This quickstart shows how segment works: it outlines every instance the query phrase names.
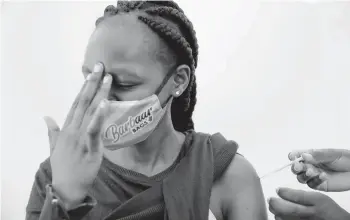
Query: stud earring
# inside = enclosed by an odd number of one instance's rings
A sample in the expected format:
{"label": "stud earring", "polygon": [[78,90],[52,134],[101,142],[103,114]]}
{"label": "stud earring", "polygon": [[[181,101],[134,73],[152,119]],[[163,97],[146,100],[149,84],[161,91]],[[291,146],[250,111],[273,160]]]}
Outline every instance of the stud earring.
{"label": "stud earring", "polygon": [[180,91],[178,89],[175,93],[176,96],[179,96],[180,95]]}

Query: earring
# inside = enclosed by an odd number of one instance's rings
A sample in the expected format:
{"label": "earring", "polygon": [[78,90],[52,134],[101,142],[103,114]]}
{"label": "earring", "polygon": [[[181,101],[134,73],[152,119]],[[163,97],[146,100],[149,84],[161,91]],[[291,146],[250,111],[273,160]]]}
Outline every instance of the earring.
{"label": "earring", "polygon": [[179,96],[180,95],[180,91],[178,89],[175,93],[176,96]]}

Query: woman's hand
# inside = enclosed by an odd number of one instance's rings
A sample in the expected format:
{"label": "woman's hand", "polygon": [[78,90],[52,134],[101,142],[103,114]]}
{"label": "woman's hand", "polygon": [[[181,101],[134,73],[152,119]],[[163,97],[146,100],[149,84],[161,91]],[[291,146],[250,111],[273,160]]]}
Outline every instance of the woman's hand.
{"label": "woman's hand", "polygon": [[287,188],[280,188],[277,192],[280,198],[272,198],[268,200],[269,208],[270,212],[274,214],[276,220],[350,220],[350,214],[343,209],[337,204],[329,197],[321,193],[317,192],[309,192],[300,190],[296,190]]}
{"label": "woman's hand", "polygon": [[52,182],[53,188],[58,194],[64,203],[67,209],[73,208],[73,206],[77,205],[83,200],[96,177],[102,161],[103,152],[102,149],[101,130],[104,120],[106,104],[103,99],[108,97],[112,80],[111,76],[106,75],[101,86],[101,80],[104,68],[102,64],[97,64],[94,69],[94,72],[88,76],[84,85],[73,104],[61,131],[54,119],[47,117],[45,119],[49,131],[50,147],[50,160],[52,171]]}
{"label": "woman's hand", "polygon": [[297,151],[291,152],[289,155],[289,159],[292,160],[301,156],[303,158],[303,162],[294,162],[292,166],[292,172],[296,174],[297,178],[300,183],[305,183],[311,188],[322,191],[339,191],[337,192],[343,191],[350,190],[350,150],[340,149],[313,149],[315,150]]}

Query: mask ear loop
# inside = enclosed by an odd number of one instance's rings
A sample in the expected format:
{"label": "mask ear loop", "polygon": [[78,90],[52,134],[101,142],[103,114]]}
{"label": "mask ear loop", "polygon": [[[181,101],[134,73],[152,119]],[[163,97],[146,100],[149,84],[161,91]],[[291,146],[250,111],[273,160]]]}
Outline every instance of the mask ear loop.
{"label": "mask ear loop", "polygon": [[[173,74],[177,67],[177,65],[176,65],[171,68],[170,69],[166,75],[162,82],[156,91],[155,90],[155,95],[157,95],[158,96],[161,91],[167,83]],[[163,108],[164,108],[172,97],[173,96],[169,96],[165,102],[160,106]]]}

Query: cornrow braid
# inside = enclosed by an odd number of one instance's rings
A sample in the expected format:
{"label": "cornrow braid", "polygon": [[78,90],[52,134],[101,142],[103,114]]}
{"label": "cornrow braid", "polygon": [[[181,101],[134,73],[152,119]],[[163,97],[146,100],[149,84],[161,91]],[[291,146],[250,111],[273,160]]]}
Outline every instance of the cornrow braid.
{"label": "cornrow braid", "polygon": [[[187,64],[190,68],[191,72],[188,86],[181,96],[173,100],[171,111],[172,121],[175,129],[182,132],[190,129],[194,129],[194,124],[192,119],[192,115],[197,101],[196,96],[197,87],[196,83],[195,70],[197,66],[198,58],[198,45],[195,31],[191,22],[185,15],[183,10],[174,1],[118,1],[116,6],[107,6],[103,17],[97,19],[96,24],[97,25],[106,17],[112,16],[121,12],[126,13],[134,11],[143,13],[138,14],[138,19],[145,24],[162,38],[174,52],[177,58],[177,64]],[[177,26],[169,25],[171,23]]]}
{"label": "cornrow braid", "polygon": [[190,44],[192,51],[192,55],[194,60],[194,64],[196,68],[197,67],[198,51],[198,46],[196,38],[196,34],[195,32],[192,24],[185,15],[178,10],[170,7],[164,6],[166,7],[164,7],[151,8],[144,11],[152,15],[157,15],[170,20],[177,24],[181,27],[184,37],[188,42]]}

